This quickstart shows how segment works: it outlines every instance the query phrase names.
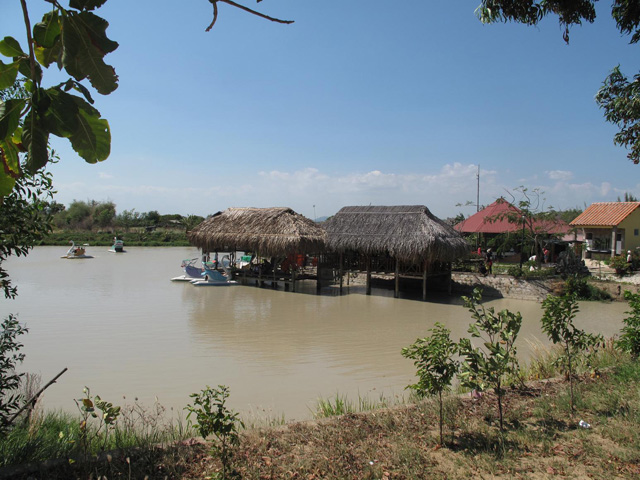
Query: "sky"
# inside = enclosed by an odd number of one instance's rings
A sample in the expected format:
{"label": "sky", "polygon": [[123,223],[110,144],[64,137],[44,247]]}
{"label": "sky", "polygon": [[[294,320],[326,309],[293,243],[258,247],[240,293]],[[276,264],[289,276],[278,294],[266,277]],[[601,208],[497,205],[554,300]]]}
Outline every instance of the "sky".
{"label": "sky", "polygon": [[[274,24],[221,2],[216,26],[209,32],[204,31],[213,18],[209,0],[110,0],[95,13],[109,21],[108,36],[119,43],[119,49],[104,58],[119,74],[119,88],[109,96],[93,95],[98,109],[109,122],[112,136],[111,155],[106,161],[91,166],[78,157],[65,139],[53,139],[61,161],[50,167],[57,192],[55,199],[66,205],[75,200],[113,201],[117,210],[206,215],[232,207],[287,206],[311,219],[328,216],[349,205],[425,205],[439,218],[474,214],[476,197],[479,166],[479,203],[486,206],[502,195],[508,199],[518,186],[542,190],[542,208],[583,208],[594,202],[615,201],[627,192],[640,196],[640,167],[627,160],[627,151],[612,144],[617,128],[607,122],[593,98],[607,75],[617,64],[630,78],[640,71],[640,45],[634,46],[616,30],[607,2],[598,2],[597,22],[572,28],[567,46],[556,18],[548,17],[537,28],[514,24],[483,25],[474,14],[480,0],[337,1],[267,0],[243,4],[272,16],[296,21],[291,25]],[[13,35],[26,47],[19,0],[0,0],[0,35]],[[51,6],[43,0],[27,1],[33,24]],[[45,74],[45,85],[67,79],[51,68]]]}

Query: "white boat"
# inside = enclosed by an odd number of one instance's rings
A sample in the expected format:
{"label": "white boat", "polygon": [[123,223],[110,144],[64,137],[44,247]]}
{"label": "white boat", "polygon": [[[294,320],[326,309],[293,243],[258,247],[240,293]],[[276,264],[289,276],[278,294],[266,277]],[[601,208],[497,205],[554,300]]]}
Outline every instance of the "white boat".
{"label": "white boat", "polygon": [[236,285],[239,283],[231,279],[230,271],[228,266],[224,267],[224,261],[221,265],[225,268],[226,274],[223,274],[219,271],[215,269],[216,263],[212,262],[206,262],[203,264],[204,270],[201,275],[201,279],[192,280],[191,283],[195,286],[227,286]]}
{"label": "white boat", "polygon": [[127,253],[124,249],[124,244],[123,240],[120,240],[116,238],[118,237],[114,237],[114,243],[110,249],[109,248],[108,252],[113,253]]}
{"label": "white boat", "polygon": [[80,259],[95,258],[92,256],[86,254],[86,247],[90,244],[84,244],[81,246],[76,246],[74,242],[70,241],[71,246],[65,255],[61,256],[61,258],[66,259]]}
{"label": "white boat", "polygon": [[171,278],[171,281],[185,281],[189,282],[195,280],[201,280],[204,270],[195,266],[196,261],[199,259],[194,258],[192,259],[187,259],[183,260],[181,266],[184,270],[185,273],[182,275],[177,277]]}

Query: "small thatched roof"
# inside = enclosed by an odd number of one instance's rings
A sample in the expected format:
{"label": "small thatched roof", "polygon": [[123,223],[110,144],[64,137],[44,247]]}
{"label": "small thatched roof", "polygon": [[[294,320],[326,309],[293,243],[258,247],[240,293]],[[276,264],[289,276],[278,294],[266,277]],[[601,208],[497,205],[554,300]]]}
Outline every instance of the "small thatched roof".
{"label": "small thatched roof", "polygon": [[264,256],[285,256],[292,253],[315,253],[324,250],[326,236],[324,230],[311,220],[285,207],[275,208],[229,208],[210,217],[192,230],[186,235],[191,244],[205,251],[214,252],[229,249],[254,252]]}
{"label": "small thatched roof", "polygon": [[468,245],[458,232],[435,216],[424,206],[351,206],[342,208],[338,213],[324,224],[327,234],[327,248],[338,252],[355,251],[368,255],[380,255],[387,254],[402,261],[409,262],[436,261],[449,262],[468,254]]}

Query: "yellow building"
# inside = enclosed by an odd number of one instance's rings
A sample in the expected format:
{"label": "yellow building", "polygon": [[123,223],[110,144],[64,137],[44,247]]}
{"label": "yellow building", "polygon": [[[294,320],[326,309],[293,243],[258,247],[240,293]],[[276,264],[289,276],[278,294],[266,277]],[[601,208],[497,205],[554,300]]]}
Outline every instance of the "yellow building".
{"label": "yellow building", "polygon": [[605,202],[591,204],[587,209],[570,223],[572,227],[583,230],[586,247],[583,251],[586,258],[603,254],[612,256],[624,254],[628,251],[640,247],[640,202]]}

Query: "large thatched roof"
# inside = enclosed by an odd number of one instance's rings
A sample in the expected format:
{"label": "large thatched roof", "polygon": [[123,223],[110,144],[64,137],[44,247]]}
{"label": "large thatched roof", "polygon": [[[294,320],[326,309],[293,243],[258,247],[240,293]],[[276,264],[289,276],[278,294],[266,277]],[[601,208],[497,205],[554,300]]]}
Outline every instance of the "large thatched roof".
{"label": "large thatched roof", "polygon": [[265,256],[283,256],[293,253],[315,253],[324,249],[326,236],[324,230],[311,220],[285,207],[276,208],[229,208],[210,217],[186,234],[191,244],[209,252],[223,251],[230,249],[255,252]]}
{"label": "large thatched roof", "polygon": [[357,251],[369,255],[379,255],[388,254],[393,257],[405,262],[438,261],[448,262],[464,256],[468,253],[468,245],[458,232],[433,215],[426,206],[350,206],[343,208],[333,217],[324,224],[327,234],[327,245],[329,249],[340,252]]}

